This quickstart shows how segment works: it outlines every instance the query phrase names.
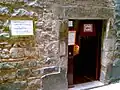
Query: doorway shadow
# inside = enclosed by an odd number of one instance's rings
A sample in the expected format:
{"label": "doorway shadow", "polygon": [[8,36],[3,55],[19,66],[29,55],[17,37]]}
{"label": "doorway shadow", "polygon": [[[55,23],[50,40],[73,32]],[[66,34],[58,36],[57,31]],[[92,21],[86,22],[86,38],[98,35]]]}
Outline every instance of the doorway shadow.
{"label": "doorway shadow", "polygon": [[75,84],[87,82],[94,81],[96,78],[96,54],[97,38],[95,37],[81,37],[80,42],[81,43],[80,46],[80,50],[78,55],[74,56],[74,60],[73,58],[74,64],[74,68],[73,72],[74,70],[74,76],[73,74],[74,78],[74,82]]}

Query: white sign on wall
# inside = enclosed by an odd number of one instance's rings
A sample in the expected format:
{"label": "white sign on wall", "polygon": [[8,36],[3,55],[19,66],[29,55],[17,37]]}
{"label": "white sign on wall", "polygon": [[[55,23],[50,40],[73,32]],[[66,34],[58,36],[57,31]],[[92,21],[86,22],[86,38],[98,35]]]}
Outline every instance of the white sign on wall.
{"label": "white sign on wall", "polygon": [[76,32],[77,31],[69,31],[68,34],[68,45],[75,45]]}
{"label": "white sign on wall", "polygon": [[84,32],[93,32],[93,25],[91,24],[84,24]]}
{"label": "white sign on wall", "polygon": [[68,21],[68,27],[73,27],[73,21]]}
{"label": "white sign on wall", "polygon": [[11,30],[11,34],[14,35],[34,35],[33,28],[33,20],[11,20],[10,28]]}

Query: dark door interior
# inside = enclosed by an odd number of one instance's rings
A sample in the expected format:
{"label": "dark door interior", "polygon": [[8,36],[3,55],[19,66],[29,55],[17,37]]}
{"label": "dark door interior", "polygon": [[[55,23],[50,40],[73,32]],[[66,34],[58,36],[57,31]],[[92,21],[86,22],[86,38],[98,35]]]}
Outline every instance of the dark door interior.
{"label": "dark door interior", "polygon": [[97,42],[96,38],[97,39],[96,37],[91,37],[91,36],[89,37],[81,37],[80,42],[81,43],[80,46],[80,51],[78,55],[74,56],[74,75],[73,73],[74,77],[74,83],[80,83],[87,82],[93,80],[97,79],[96,78],[96,64],[97,48],[96,49],[97,44],[96,42]]}
{"label": "dark door interior", "polygon": [[[76,26],[77,26],[76,33],[76,44],[78,44],[80,48],[79,52],[80,53],[74,56],[73,54],[70,56],[68,56],[68,76],[69,76],[69,75],[69,71],[71,73],[70,77],[69,77],[68,78],[69,81],[71,78],[71,84],[75,84],[88,82],[96,80],[99,80],[100,72],[100,63],[101,63],[100,59],[101,51],[100,53],[101,49],[101,41],[102,25],[102,20],[79,20],[81,21],[76,21],[78,22]],[[81,33],[81,32],[84,28],[84,24],[92,24],[93,26],[94,32],[92,33]],[[72,50],[72,46],[68,46],[68,54],[70,50],[71,51],[73,52]]]}

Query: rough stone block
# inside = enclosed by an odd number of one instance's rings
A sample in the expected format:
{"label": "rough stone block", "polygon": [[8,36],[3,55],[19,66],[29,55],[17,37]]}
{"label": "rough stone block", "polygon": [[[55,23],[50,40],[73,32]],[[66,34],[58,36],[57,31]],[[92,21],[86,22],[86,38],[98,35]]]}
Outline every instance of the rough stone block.
{"label": "rough stone block", "polygon": [[21,8],[17,9],[19,10],[14,9],[14,11],[11,16],[14,16],[12,17],[17,16],[24,16],[33,17],[37,17],[38,15],[38,13],[30,10],[29,11],[25,9]]}
{"label": "rough stone block", "polygon": [[8,14],[9,16],[10,11],[8,7],[4,7],[0,6],[0,14],[3,15],[7,15]]}
{"label": "rough stone block", "polygon": [[31,74],[31,72],[29,68],[22,68],[24,69],[19,69],[16,74],[17,77],[20,78],[25,78],[30,76]]}
{"label": "rough stone block", "polygon": [[[115,39],[116,37],[116,31],[111,29],[110,29],[108,33],[108,37],[106,38],[111,39]],[[111,24],[111,26],[112,26],[112,25]]]}
{"label": "rough stone block", "polygon": [[[24,65],[24,61],[20,61],[22,62],[15,62],[15,68],[20,69],[21,69],[25,67]],[[13,63],[14,63],[14,62],[13,61]]]}
{"label": "rough stone block", "polygon": [[53,66],[49,66],[51,67],[47,67],[41,68],[44,70],[43,75],[49,74],[50,73],[59,72],[59,67]]}
{"label": "rough stone block", "polygon": [[113,63],[112,62],[108,64],[106,70],[107,68],[106,75],[106,83],[109,83],[112,77],[112,75]]}
{"label": "rough stone block", "polygon": [[27,87],[27,82],[25,81],[16,81],[12,83],[8,83],[2,84],[0,86],[0,90],[18,90],[25,89],[26,85]]}
{"label": "rough stone block", "polygon": [[22,48],[11,48],[10,51],[11,58],[23,58],[25,56],[24,51],[26,49]]}
{"label": "rough stone block", "polygon": [[106,51],[114,51],[115,45],[115,39],[104,39],[103,44],[103,50]]}
{"label": "rough stone block", "polygon": [[54,18],[59,19],[63,19],[64,17],[64,8],[59,6],[54,6],[54,8],[52,8],[52,10],[54,14]]}
{"label": "rough stone block", "polygon": [[113,66],[112,74],[112,78],[117,79],[119,79],[120,77],[120,71],[119,73],[120,67],[115,66],[114,68]]}
{"label": "rough stone block", "polygon": [[68,18],[84,18],[88,17],[93,18],[109,18],[113,16],[113,12],[112,9],[99,8],[95,8],[90,6],[91,7],[87,6],[89,7],[84,8],[86,7],[73,7],[75,8],[71,7],[66,7],[65,10],[65,16]]}
{"label": "rough stone block", "polygon": [[114,61],[112,65],[112,68],[111,73],[110,82],[108,83],[115,83],[120,80],[120,71],[119,73],[120,67],[120,60],[118,59],[114,60]]}
{"label": "rough stone block", "polygon": [[28,64],[29,67],[37,67],[37,60],[35,61],[30,61]]}
{"label": "rough stone block", "polygon": [[42,88],[42,83],[41,79],[34,79],[28,82],[28,87],[25,89],[30,90],[38,90]]}
{"label": "rough stone block", "polygon": [[61,41],[60,44],[60,56],[62,56],[66,55],[67,49],[66,50],[67,46],[66,48],[66,43],[63,41]]}
{"label": "rough stone block", "polygon": [[115,48],[115,50],[119,52],[120,50],[120,45],[116,45]]}
{"label": "rough stone block", "polygon": [[25,49],[25,56],[29,58],[38,58],[39,56],[39,51],[37,47],[32,47],[30,48],[31,47]]}
{"label": "rough stone block", "polygon": [[44,8],[45,4],[44,5],[44,0],[24,0],[24,1],[27,6],[39,8]]}
{"label": "rough stone block", "polygon": [[11,80],[16,78],[16,72],[11,72],[13,73],[9,74],[8,79]]}
{"label": "rough stone block", "polygon": [[33,68],[41,66],[39,65],[38,64],[38,60],[32,59],[28,59],[20,63],[18,63],[18,67],[21,68],[21,65],[23,69],[23,67],[26,68]]}
{"label": "rough stone block", "polygon": [[32,75],[34,76],[41,75],[45,75],[51,73],[58,72],[59,71],[59,67],[53,66],[49,66],[51,67],[46,67],[35,69],[37,70],[32,70]]}
{"label": "rough stone block", "polygon": [[0,54],[0,57],[3,59],[9,59],[10,57],[10,55],[8,54]]}
{"label": "rough stone block", "polygon": [[33,69],[31,75],[34,76],[42,75],[41,74],[40,69],[35,69],[34,71]]}
{"label": "rough stone block", "polygon": [[9,69],[7,70],[11,69],[14,69],[15,67],[12,63],[2,62],[4,63],[0,63],[0,69]]}
{"label": "rough stone block", "polygon": [[62,71],[59,73],[55,73],[47,75],[44,77],[42,77],[43,90],[68,90],[67,83],[67,79],[65,75],[65,73],[66,72]]}
{"label": "rough stone block", "polygon": [[[117,31],[117,36],[119,39],[120,35],[120,31]],[[119,27],[120,27],[120,26],[119,25]]]}
{"label": "rough stone block", "polygon": [[114,54],[114,58],[120,58],[120,52],[119,51],[115,51]]}
{"label": "rough stone block", "polygon": [[100,76],[100,81],[104,83],[105,82],[105,78],[106,74],[104,71],[101,71]]}
{"label": "rough stone block", "polygon": [[0,79],[1,83],[7,82],[6,81],[8,82],[10,81],[14,81],[14,80],[16,77],[16,73],[11,71],[12,72],[7,72],[6,70],[6,73],[2,72],[0,74],[1,74],[3,75],[0,75],[1,77],[1,81]]}
{"label": "rough stone block", "polygon": [[[54,60],[58,60],[58,56],[57,58],[58,54],[59,46],[59,42],[55,40],[54,42],[54,40],[52,41],[48,43],[47,42],[47,46],[46,44],[44,51],[45,49],[45,53],[48,57],[49,58],[52,60],[50,61]],[[55,57],[55,55],[56,55],[56,56]]]}
{"label": "rough stone block", "polygon": [[101,61],[102,59],[101,64],[105,67],[107,67],[108,64],[111,63],[114,58],[113,54],[114,56],[114,51],[107,51],[109,52],[104,51],[102,52]]}

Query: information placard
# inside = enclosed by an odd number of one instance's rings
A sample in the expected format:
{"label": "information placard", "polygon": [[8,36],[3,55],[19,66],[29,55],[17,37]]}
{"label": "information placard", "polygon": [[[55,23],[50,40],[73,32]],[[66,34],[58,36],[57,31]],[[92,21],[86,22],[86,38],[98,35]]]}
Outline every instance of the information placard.
{"label": "information placard", "polygon": [[76,32],[77,31],[69,31],[68,36],[68,45],[75,45]]}
{"label": "information placard", "polygon": [[84,24],[84,32],[93,32],[93,25],[91,24]]}
{"label": "information placard", "polygon": [[33,20],[11,20],[10,28],[11,30],[11,35],[15,36],[14,35],[20,36],[23,35],[34,35],[33,28]]}

